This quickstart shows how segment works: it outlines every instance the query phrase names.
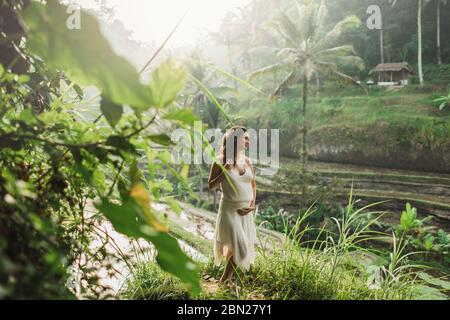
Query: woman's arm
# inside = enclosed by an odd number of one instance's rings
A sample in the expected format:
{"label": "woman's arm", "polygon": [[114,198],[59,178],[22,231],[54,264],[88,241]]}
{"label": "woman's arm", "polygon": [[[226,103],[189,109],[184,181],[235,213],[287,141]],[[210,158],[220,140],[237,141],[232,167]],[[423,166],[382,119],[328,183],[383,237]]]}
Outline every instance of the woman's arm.
{"label": "woman's arm", "polygon": [[[215,162],[214,162],[211,167],[210,175],[208,181],[208,190],[213,191],[219,187],[219,186],[222,182],[224,178],[224,172],[220,166]],[[230,166],[227,162],[224,167],[226,169]]]}

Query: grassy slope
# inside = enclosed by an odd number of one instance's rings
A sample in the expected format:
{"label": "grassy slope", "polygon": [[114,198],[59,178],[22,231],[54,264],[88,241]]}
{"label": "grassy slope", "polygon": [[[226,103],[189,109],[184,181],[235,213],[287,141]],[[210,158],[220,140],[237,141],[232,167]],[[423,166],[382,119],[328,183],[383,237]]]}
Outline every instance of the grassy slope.
{"label": "grassy slope", "polygon": [[381,121],[385,121],[391,123],[408,123],[413,119],[420,118],[426,120],[435,120],[450,121],[450,113],[447,112],[439,113],[433,104],[430,93],[416,93],[399,90],[380,93],[372,93],[368,96],[360,96],[320,97],[311,98],[311,107],[309,111],[313,127],[317,128],[326,125],[344,125],[352,127],[366,126]]}
{"label": "grassy slope", "polygon": [[[424,148],[440,150],[450,150],[450,110],[439,112],[433,100],[433,96],[445,95],[445,91],[436,87],[428,87],[421,89],[414,86],[410,86],[397,90],[388,90],[372,89],[367,97],[357,89],[348,87],[341,90],[325,90],[316,95],[313,93],[309,101],[308,116],[311,126],[309,141],[314,145],[315,140],[326,141],[331,145],[354,144],[358,150],[368,150],[366,157],[370,158],[371,149],[379,149],[378,156],[384,153],[383,149],[396,150],[406,145],[410,152]],[[420,203],[448,210],[449,202],[438,195],[426,195],[422,197],[414,191],[409,190],[407,183],[424,185],[425,190],[430,184],[434,187],[450,186],[450,175],[423,172],[345,165],[337,165],[314,163],[310,167],[326,176],[337,176],[342,179],[350,179],[372,181],[373,188],[357,190],[360,194],[372,199],[399,199],[407,201],[415,200]],[[299,99],[290,98],[277,102],[259,101],[255,107],[243,111],[243,117],[247,119],[250,127],[259,128],[280,128],[280,141],[284,142],[280,147],[282,153],[294,149],[299,150],[298,133],[301,120],[299,114]],[[298,159],[282,159],[281,167],[290,170],[299,170]],[[385,193],[391,183],[404,185],[404,189]],[[364,155],[362,151],[354,156]],[[402,153],[396,156],[402,160]]]}
{"label": "grassy slope", "polygon": [[[382,148],[395,148],[401,145],[405,145],[410,149],[419,151],[423,148],[450,150],[450,109],[439,112],[437,106],[433,101],[435,96],[444,95],[444,91],[431,88],[420,89],[413,86],[395,90],[388,90],[372,89],[369,95],[364,95],[353,88],[345,88],[337,92],[323,91],[318,94],[310,94],[307,113],[311,128],[310,137],[324,135],[328,139],[337,132],[332,129],[344,128],[349,129],[349,143],[355,143],[363,147]],[[253,101],[251,108],[241,108],[239,114],[251,128],[280,128],[280,140],[288,143],[280,146],[282,153],[287,150],[298,150],[299,142],[298,135],[301,122],[300,113],[300,101],[298,97],[283,99],[277,102],[264,100]]]}

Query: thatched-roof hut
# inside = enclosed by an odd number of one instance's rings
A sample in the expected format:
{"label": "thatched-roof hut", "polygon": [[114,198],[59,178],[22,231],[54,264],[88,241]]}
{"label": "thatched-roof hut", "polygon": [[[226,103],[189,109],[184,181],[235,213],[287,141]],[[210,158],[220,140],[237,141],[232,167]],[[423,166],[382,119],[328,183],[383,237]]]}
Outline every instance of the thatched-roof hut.
{"label": "thatched-roof hut", "polygon": [[378,73],[378,85],[407,85],[410,79],[414,72],[407,62],[400,63],[385,63],[377,65],[373,70],[369,74]]}

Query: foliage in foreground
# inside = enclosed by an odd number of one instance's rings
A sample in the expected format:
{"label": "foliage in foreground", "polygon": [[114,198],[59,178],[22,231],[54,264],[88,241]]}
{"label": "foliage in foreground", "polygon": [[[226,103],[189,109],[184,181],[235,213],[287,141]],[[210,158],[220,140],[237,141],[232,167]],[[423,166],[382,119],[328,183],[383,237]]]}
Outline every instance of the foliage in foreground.
{"label": "foliage in foreground", "polygon": [[450,107],[450,90],[447,96],[443,96],[439,97],[434,100],[433,101],[439,104],[439,110],[441,111],[448,107]]}
{"label": "foliage in foreground", "polygon": [[[14,4],[1,2],[0,20],[6,15],[19,26],[24,25],[27,29],[1,35],[4,42],[12,48],[16,57],[26,58],[25,69],[14,72],[14,60],[4,63],[4,56],[0,54],[0,138],[2,145],[0,158],[0,298],[45,299],[74,297],[66,284],[71,275],[67,268],[74,266],[82,275],[80,281],[82,289],[76,294],[97,299],[101,290],[94,265],[107,264],[109,272],[115,271],[103,246],[95,250],[89,245],[99,230],[98,223],[106,217],[118,231],[132,238],[143,238],[152,243],[158,251],[156,259],[162,268],[178,277],[195,292],[199,290],[199,267],[181,249],[176,241],[158,221],[150,203],[161,198],[161,186],[169,182],[157,174],[170,172],[183,184],[183,179],[173,166],[170,152],[164,148],[171,145],[170,137],[162,132],[161,124],[187,127],[195,118],[190,109],[175,108],[173,104],[187,81],[187,71],[173,60],[166,61],[153,70],[148,84],[141,83],[139,74],[130,63],[116,54],[101,33],[97,20],[85,12],[81,12],[82,29],[73,31],[66,28],[67,8],[55,0],[44,3],[19,1]],[[97,98],[85,99],[82,86],[95,85],[99,92]],[[86,213],[94,201],[99,212],[90,215]],[[24,45],[15,42],[18,35],[23,38]],[[144,160],[149,167],[139,166],[140,160]],[[150,173],[144,178],[143,167]]]}
{"label": "foliage in foreground", "polygon": [[[245,299],[324,300],[346,300],[383,299],[409,299],[411,294],[407,289],[370,289],[363,274],[343,268],[339,268],[332,279],[332,267],[325,257],[317,253],[303,253],[296,248],[292,247],[278,250],[269,256],[258,255],[254,266],[245,274],[238,270],[232,287],[220,287],[213,293],[205,291],[197,297],[190,296],[179,280],[164,272],[155,264],[149,261],[135,266],[135,273],[128,278],[124,287],[118,297],[122,299],[145,300],[207,299]],[[224,268],[217,268],[211,260],[209,263],[204,265],[202,272],[218,279]]]}
{"label": "foliage in foreground", "polygon": [[[359,245],[374,237],[377,233],[370,231],[370,226],[376,223],[378,216],[362,223],[360,217],[373,204],[357,210],[353,208],[352,196],[346,210],[339,219],[332,218],[336,226],[336,234],[323,229],[319,232],[325,234],[325,240],[304,241],[303,236],[312,229],[304,223],[313,211],[309,210],[299,218],[293,229],[287,232],[283,246],[273,244],[270,250],[260,250],[255,263],[247,274],[237,270],[235,277],[235,286],[230,290],[222,288],[213,293],[206,293],[194,298],[207,299],[253,299],[257,298],[274,299],[330,300],[395,299],[413,299],[413,290],[416,286],[417,275],[411,270],[418,267],[409,263],[409,256],[414,253],[404,253],[404,241],[393,236],[393,247],[389,261],[382,263],[374,261],[358,267],[358,254],[371,254]],[[154,264],[148,262],[138,264],[134,273],[128,279],[121,294],[121,298],[143,299],[186,298],[186,293],[177,281],[160,272]],[[223,270],[214,266],[212,261],[203,266],[203,273],[218,278]]]}
{"label": "foliage in foreground", "polygon": [[189,294],[185,287],[174,277],[164,272],[153,262],[142,262],[133,268],[134,271],[131,277],[127,279],[124,287],[120,293],[120,297],[124,299],[135,300],[178,300],[189,299]]}

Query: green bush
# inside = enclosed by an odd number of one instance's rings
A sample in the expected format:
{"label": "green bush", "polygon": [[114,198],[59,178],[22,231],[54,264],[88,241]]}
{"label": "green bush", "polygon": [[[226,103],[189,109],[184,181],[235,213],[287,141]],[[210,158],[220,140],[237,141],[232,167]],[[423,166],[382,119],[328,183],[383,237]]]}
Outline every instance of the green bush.
{"label": "green bush", "polygon": [[[440,65],[434,64],[424,64],[423,67],[424,80],[428,83],[434,85],[446,85],[450,84],[450,64],[444,64]],[[411,79],[411,84],[419,84],[419,79],[417,65],[413,65],[414,73]]]}
{"label": "green bush", "polygon": [[[26,7],[22,1],[1,2],[0,19],[3,20],[3,6],[7,6],[15,23],[27,26],[26,47],[17,45],[15,54],[18,59],[26,56],[27,67],[23,74],[17,74],[9,69],[9,63],[0,63],[0,139],[1,143],[0,162],[0,297],[11,299],[61,299],[74,297],[65,284],[72,284],[67,268],[76,263],[81,279],[77,285],[79,295],[90,298],[100,298],[102,289],[95,266],[108,265],[110,255],[104,247],[92,249],[91,242],[99,233],[98,222],[107,219],[117,231],[131,238],[143,238],[154,245],[159,254],[157,260],[161,268],[189,283],[192,291],[199,291],[199,267],[181,249],[177,241],[169,234],[166,226],[159,222],[150,205],[151,200],[160,201],[160,189],[168,190],[168,175],[187,188],[184,177],[171,163],[170,138],[154,123],[158,113],[168,125],[189,125],[196,119],[191,109],[173,109],[173,103],[185,85],[187,78],[186,70],[172,59],[166,61],[153,70],[149,82],[144,85],[133,65],[115,53],[101,31],[97,19],[83,10],[80,14],[84,27],[76,32],[65,28],[67,7],[56,1],[39,2],[28,1]],[[86,100],[81,86],[95,85],[100,92],[96,103]],[[2,44],[17,38],[17,34],[7,34]],[[147,166],[139,166],[137,159],[147,159]]]}

